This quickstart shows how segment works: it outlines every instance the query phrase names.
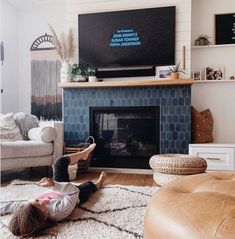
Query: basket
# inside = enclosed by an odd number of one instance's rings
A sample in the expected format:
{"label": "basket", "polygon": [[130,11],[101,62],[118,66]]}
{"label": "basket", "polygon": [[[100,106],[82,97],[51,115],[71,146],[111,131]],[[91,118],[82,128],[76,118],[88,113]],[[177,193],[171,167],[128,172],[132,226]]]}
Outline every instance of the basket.
{"label": "basket", "polygon": [[[77,164],[78,166],[77,173],[82,173],[87,172],[88,168],[89,168],[92,156],[92,152],[91,152],[86,160],[79,160]],[[95,143],[94,137],[90,136],[89,136],[84,143],[82,143],[78,144],[78,149],[81,151],[88,147],[92,144]]]}

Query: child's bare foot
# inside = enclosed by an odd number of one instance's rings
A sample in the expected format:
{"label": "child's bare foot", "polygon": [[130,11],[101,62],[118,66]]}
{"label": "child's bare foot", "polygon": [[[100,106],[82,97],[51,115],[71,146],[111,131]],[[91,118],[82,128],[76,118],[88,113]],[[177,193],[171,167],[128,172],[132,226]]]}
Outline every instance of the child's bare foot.
{"label": "child's bare foot", "polygon": [[101,187],[107,176],[107,175],[104,171],[102,172],[101,173],[98,179],[94,184],[96,185],[97,189],[97,190]]}
{"label": "child's bare foot", "polygon": [[70,163],[71,165],[76,163],[80,160],[87,160],[91,152],[95,149],[96,145],[94,142],[93,144],[92,144],[87,148],[82,151],[81,151],[74,153],[66,155],[70,158]]}

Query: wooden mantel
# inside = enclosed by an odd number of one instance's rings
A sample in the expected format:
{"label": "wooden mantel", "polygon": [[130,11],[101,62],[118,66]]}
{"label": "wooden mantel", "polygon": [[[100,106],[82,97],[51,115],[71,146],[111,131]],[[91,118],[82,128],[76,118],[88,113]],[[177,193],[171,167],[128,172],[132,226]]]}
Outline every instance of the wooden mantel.
{"label": "wooden mantel", "polygon": [[186,78],[188,79],[166,80],[146,80],[120,81],[113,81],[93,82],[71,82],[59,83],[59,87],[62,88],[90,88],[117,87],[140,87],[155,86],[159,86],[178,85],[192,85],[194,81],[190,78]]}

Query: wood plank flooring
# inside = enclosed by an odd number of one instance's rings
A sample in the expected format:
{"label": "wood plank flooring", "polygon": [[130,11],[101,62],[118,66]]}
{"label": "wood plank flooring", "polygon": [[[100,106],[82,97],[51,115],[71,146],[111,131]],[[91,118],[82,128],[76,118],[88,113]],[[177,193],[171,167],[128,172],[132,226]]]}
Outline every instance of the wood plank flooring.
{"label": "wood plank flooring", "polygon": [[[107,172],[108,176],[105,182],[105,185],[108,184],[134,185],[137,186],[156,186],[153,182],[153,175],[151,174],[147,174],[125,173],[118,173],[120,172],[115,173]],[[45,167],[42,167],[38,168],[33,168],[32,170],[28,169],[1,173],[1,186],[5,186],[10,183],[11,180],[17,179],[28,180],[37,181],[42,178],[46,176],[46,169]],[[85,181],[94,180],[99,176],[100,172],[85,172],[87,173],[78,174],[76,180],[73,181],[76,183],[81,183]]]}
{"label": "wood plank flooring", "polygon": [[[105,184],[117,184],[126,185],[145,186],[152,186],[153,184],[153,176],[149,174],[142,174],[122,173],[113,173],[107,172],[107,178],[105,182]],[[75,182],[79,183],[90,180],[93,180],[99,177],[99,173],[95,172],[89,172],[77,176],[77,180],[76,178]]]}

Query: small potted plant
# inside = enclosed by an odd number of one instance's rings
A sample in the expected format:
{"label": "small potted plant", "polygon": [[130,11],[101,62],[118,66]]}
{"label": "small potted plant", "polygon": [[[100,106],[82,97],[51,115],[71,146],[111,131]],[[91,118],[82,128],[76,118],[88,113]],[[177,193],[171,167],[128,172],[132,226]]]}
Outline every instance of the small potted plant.
{"label": "small potted plant", "polygon": [[203,46],[210,45],[211,44],[208,38],[209,38],[206,34],[203,34],[199,35],[197,39],[194,41],[194,45],[197,46]]}
{"label": "small potted plant", "polygon": [[91,82],[96,82],[97,80],[96,74],[96,70],[91,68],[91,66],[88,70],[88,81]]}
{"label": "small potted plant", "polygon": [[169,68],[171,72],[171,78],[172,80],[179,79],[179,75],[181,71],[181,73],[186,73],[184,71],[180,70],[180,62],[179,62],[174,66],[169,67]]}
{"label": "small potted plant", "polygon": [[75,81],[82,82],[86,81],[88,77],[88,72],[89,66],[86,64],[72,64],[74,65],[70,65],[69,70],[69,74],[71,81]]}

